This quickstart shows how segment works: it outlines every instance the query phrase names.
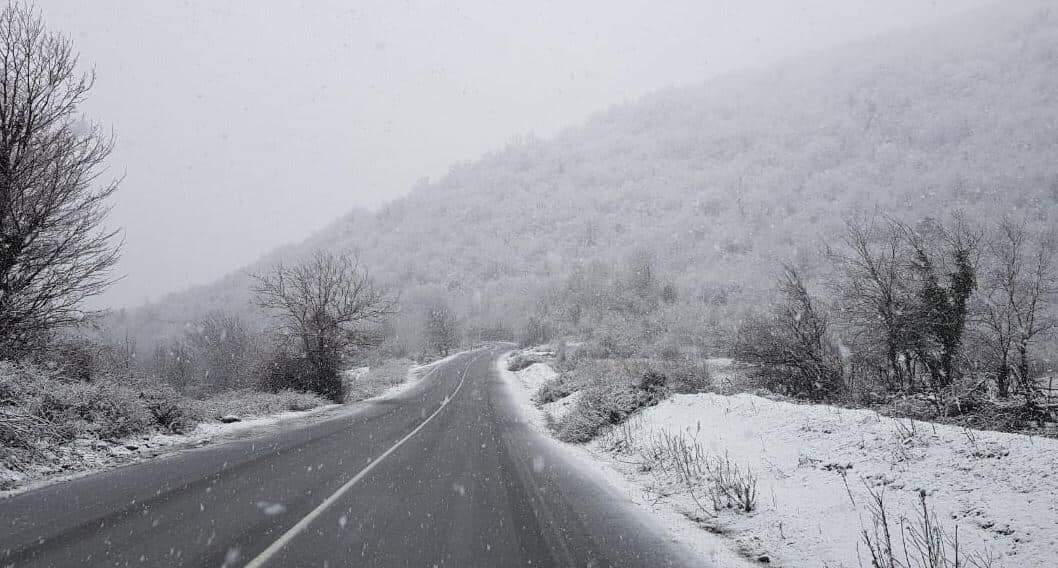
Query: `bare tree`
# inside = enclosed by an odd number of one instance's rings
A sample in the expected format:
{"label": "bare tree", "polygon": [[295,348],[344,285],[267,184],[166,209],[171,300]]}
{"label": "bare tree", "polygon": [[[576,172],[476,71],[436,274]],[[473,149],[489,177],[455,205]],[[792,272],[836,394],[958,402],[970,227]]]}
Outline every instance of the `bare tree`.
{"label": "bare tree", "polygon": [[396,311],[396,300],[374,285],[367,272],[360,267],[357,258],[349,254],[317,251],[309,258],[296,266],[277,265],[265,274],[252,276],[256,281],[254,288],[257,304],[275,315],[280,335],[295,344],[316,374],[308,388],[337,400],[341,399],[341,383],[337,373],[341,358],[349,348],[374,343],[378,337],[367,328],[372,324],[378,324]]}
{"label": "bare tree", "polygon": [[910,292],[907,287],[905,262],[906,250],[902,229],[890,223],[880,226],[874,221],[863,222],[847,221],[844,240],[845,250],[828,250],[827,255],[844,276],[836,282],[843,319],[850,329],[850,338],[870,352],[881,348],[884,365],[882,370],[891,386],[911,388],[914,376],[907,339],[913,322],[908,318]]}
{"label": "bare tree", "polygon": [[977,286],[977,261],[981,234],[956,213],[950,228],[935,219],[926,219],[913,226],[889,217],[882,222],[848,222],[844,250],[827,252],[843,276],[835,282],[841,302],[840,311],[852,343],[861,351],[857,355],[879,370],[891,387],[912,390],[926,381],[915,382],[923,374],[933,390],[950,387],[961,372],[959,365],[968,321],[970,301]]}
{"label": "bare tree", "polygon": [[1054,330],[1058,324],[1051,303],[1058,290],[1054,261],[1055,251],[1055,239],[1053,234],[1045,234],[1034,240],[1023,223],[1005,219],[999,224],[996,236],[988,246],[990,264],[983,310],[983,321],[987,331],[985,339],[996,359],[997,387],[1001,395],[1007,396],[1012,379],[1017,388],[1032,401],[1037,389],[1030,376],[1030,349],[1037,340]]}
{"label": "bare tree", "polygon": [[153,355],[152,366],[153,372],[175,387],[181,389],[186,389],[194,384],[195,374],[194,370],[195,364],[195,357],[184,340],[180,339],[156,347]]}
{"label": "bare tree", "polygon": [[211,312],[201,319],[187,333],[183,341],[193,361],[198,377],[202,384],[212,389],[221,390],[245,385],[254,364],[253,358],[256,347],[254,336],[239,316],[223,312]]}
{"label": "bare tree", "polygon": [[830,333],[827,314],[810,295],[799,273],[792,267],[786,266],[778,287],[784,300],[774,306],[770,317],[750,316],[742,323],[736,337],[734,352],[739,359],[757,365],[757,375],[766,381],[768,386],[792,395],[805,396],[818,400],[834,398],[844,394],[845,386],[841,357]]}
{"label": "bare tree", "polygon": [[91,313],[82,306],[84,299],[101,293],[112,281],[110,273],[120,254],[116,231],[108,231],[102,226],[109,210],[106,201],[118,188],[118,181],[97,184],[113,146],[112,137],[104,134],[98,126],[85,123],[77,112],[94,82],[94,74],[77,72],[78,57],[68,39],[47,30],[39,13],[30,7],[12,2],[0,12],[0,136],[0,355],[15,356],[56,327],[81,324]]}
{"label": "bare tree", "polygon": [[530,316],[527,321],[520,335],[519,344],[524,347],[540,345],[549,342],[552,338],[554,332],[543,318],[536,316]]}
{"label": "bare tree", "polygon": [[458,322],[452,310],[445,303],[438,303],[428,309],[426,324],[426,345],[430,350],[446,357],[453,350],[459,346],[460,338]]}

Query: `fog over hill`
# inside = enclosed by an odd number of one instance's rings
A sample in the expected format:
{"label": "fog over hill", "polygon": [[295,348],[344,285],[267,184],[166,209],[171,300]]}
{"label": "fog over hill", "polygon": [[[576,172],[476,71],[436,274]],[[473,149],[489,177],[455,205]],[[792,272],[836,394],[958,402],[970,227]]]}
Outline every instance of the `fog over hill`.
{"label": "fog over hill", "polygon": [[376,212],[352,211],[306,241],[285,247],[218,281],[114,317],[146,346],[175,333],[204,313],[219,309],[252,314],[247,274],[281,259],[295,259],[316,248],[356,250],[376,280],[402,293],[402,339],[413,344],[424,306],[447,303],[469,329],[501,325],[517,330],[535,315],[576,332],[577,321],[558,313],[555,291],[570,289],[583,274],[614,274],[633,265],[647,267],[675,291],[680,311],[706,321],[735,316],[770,289],[778,262],[790,261],[812,271],[825,238],[835,234],[849,215],[884,213],[914,221],[927,216],[945,217],[957,209],[984,223],[1015,211],[1042,226],[1053,225],[1058,186],[1054,160],[1058,152],[1058,13],[1044,1],[999,4],[931,28],[884,37],[796,60],[770,69],[729,75],[700,85],[664,91],[596,115],[550,139],[522,138],[476,161],[454,165],[444,178],[425,183]]}

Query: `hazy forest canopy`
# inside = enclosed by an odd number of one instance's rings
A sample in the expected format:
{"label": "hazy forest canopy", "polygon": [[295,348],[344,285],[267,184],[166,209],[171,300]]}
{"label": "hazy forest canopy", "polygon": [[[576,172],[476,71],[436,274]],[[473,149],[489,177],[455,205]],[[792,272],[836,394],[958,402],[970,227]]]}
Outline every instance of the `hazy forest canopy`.
{"label": "hazy forest canopy", "polygon": [[[856,44],[773,68],[729,76],[699,86],[668,90],[605,112],[547,141],[526,136],[475,162],[455,165],[443,179],[419,184],[411,193],[376,212],[353,211],[307,241],[270,254],[259,265],[303,255],[316,248],[355,249],[376,280],[401,291],[402,315],[393,327],[415,349],[430,306],[447,303],[468,332],[497,325],[520,330],[534,314],[560,321],[552,298],[583,274],[617,280],[642,257],[680,305],[707,320],[758,302],[773,289],[780,261],[799,265],[809,277],[822,264],[819,252],[824,241],[840,233],[847,215],[881,212],[912,221],[962,210],[969,218],[988,223],[1009,212],[1039,227],[1053,226],[1058,183],[1053,164],[1058,148],[1058,15],[1046,2],[998,3],[989,15],[955,20],[942,26]],[[174,335],[201,314],[220,309],[250,311],[249,280],[241,270],[213,285],[194,289],[116,317],[147,348],[159,338]]]}

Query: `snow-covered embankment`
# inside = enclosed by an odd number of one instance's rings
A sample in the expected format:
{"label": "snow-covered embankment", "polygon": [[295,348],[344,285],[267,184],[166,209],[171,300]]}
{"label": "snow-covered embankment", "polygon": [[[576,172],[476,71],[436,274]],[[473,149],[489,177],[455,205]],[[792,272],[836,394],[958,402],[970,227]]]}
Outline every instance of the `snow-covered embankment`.
{"label": "snow-covered embankment", "polygon": [[[882,417],[873,411],[779,402],[748,394],[729,396],[707,393],[675,396],[636,414],[630,421],[609,431],[585,446],[592,458],[621,472],[646,497],[711,531],[726,535],[746,557],[778,566],[866,567],[871,564],[862,531],[874,534],[875,526],[869,507],[873,494],[884,496],[895,544],[903,557],[901,534],[916,523],[923,494],[949,539],[957,533],[963,564],[972,554],[983,560],[992,557],[994,566],[1051,566],[1058,553],[1058,441]],[[728,461],[756,477],[756,504],[753,511],[708,511],[708,488],[687,492],[686,476],[680,476],[654,462],[659,449],[677,439],[711,458]],[[514,374],[530,395],[555,373],[539,362]],[[566,412],[572,405],[557,401],[535,411]]]}

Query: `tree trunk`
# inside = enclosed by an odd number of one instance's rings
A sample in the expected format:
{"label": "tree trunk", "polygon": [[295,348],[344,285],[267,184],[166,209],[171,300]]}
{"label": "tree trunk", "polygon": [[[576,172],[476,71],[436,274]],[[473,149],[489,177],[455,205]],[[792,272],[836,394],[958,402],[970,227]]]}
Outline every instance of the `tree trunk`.
{"label": "tree trunk", "polygon": [[1009,397],[1010,391],[1010,369],[1005,357],[997,369],[996,380],[997,391],[998,397],[1005,399]]}
{"label": "tree trunk", "polygon": [[1030,373],[1027,341],[1022,340],[1017,347],[1018,353],[1018,359],[1016,367],[1016,376],[1020,384],[1021,389],[1029,401],[1034,400],[1037,389],[1030,376]]}
{"label": "tree trunk", "polygon": [[898,388],[904,388],[904,382],[903,375],[895,346],[891,342],[888,346],[888,350],[887,354],[890,368],[893,375],[893,378]]}

